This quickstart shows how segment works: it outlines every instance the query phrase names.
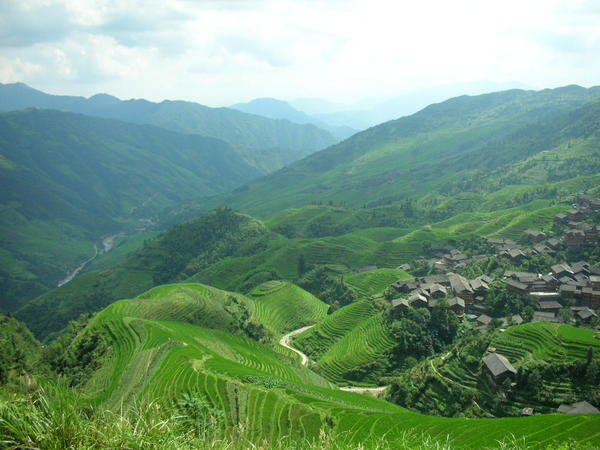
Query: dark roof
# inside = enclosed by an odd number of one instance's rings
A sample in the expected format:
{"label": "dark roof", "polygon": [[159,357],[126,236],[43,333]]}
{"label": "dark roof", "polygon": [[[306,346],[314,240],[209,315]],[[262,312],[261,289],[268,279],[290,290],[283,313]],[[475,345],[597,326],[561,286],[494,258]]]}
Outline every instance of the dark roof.
{"label": "dark roof", "polygon": [[482,359],[487,368],[495,378],[506,373],[514,375],[518,372],[507,359],[503,356],[499,354],[494,352],[489,354]]}
{"label": "dark roof", "polygon": [[516,289],[525,291],[529,288],[528,287],[527,285],[517,281],[511,280],[510,279],[507,283],[507,287],[511,287]]}
{"label": "dark roof", "polygon": [[454,274],[447,274],[450,281],[452,289],[455,293],[472,293],[473,291],[468,280],[460,275]]}
{"label": "dark roof", "polygon": [[518,314],[516,314],[511,317],[511,319],[513,324],[519,325],[523,323],[523,318]]}
{"label": "dark roof", "polygon": [[592,317],[596,317],[597,316],[595,312],[588,308],[586,308],[576,312],[576,314],[580,319],[585,320],[586,320]]}
{"label": "dark roof", "polygon": [[535,322],[556,322],[558,321],[554,313],[553,312],[535,311],[534,312],[532,321]]}
{"label": "dark roof", "polygon": [[404,306],[408,307],[409,306],[409,302],[407,299],[403,298],[400,298],[392,300],[392,307],[395,308],[400,306]]}
{"label": "dark roof", "polygon": [[465,307],[465,303],[463,299],[459,297],[453,297],[448,300],[448,305],[451,307],[456,305],[464,308]]}
{"label": "dark roof", "polygon": [[600,410],[589,403],[585,401],[575,403],[571,404],[563,404],[558,407],[558,412],[568,414],[595,414],[600,413]]}
{"label": "dark roof", "polygon": [[540,310],[551,309],[560,309],[563,307],[562,306],[559,302],[555,301],[551,300],[553,301],[540,301],[539,304],[539,308]]}
{"label": "dark roof", "polygon": [[482,325],[487,325],[491,322],[492,318],[484,313],[477,318],[477,322],[484,324]]}

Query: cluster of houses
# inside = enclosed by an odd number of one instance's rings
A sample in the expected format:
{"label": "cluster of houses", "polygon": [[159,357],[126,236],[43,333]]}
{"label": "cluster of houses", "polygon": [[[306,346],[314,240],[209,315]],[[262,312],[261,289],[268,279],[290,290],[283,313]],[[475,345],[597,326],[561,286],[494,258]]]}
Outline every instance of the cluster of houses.
{"label": "cluster of houses", "polygon": [[[485,275],[469,280],[453,271],[462,269],[469,262],[488,257],[492,254],[499,258],[507,258],[517,265],[532,255],[541,254],[555,255],[563,246],[583,247],[599,245],[597,226],[585,221],[600,210],[600,200],[580,193],[572,210],[556,216],[558,226],[567,225],[568,229],[550,238],[538,230],[525,230],[523,240],[530,245],[522,245],[511,239],[490,238],[486,240],[492,250],[490,254],[468,255],[458,249],[442,245],[433,245],[430,250],[436,258],[424,260],[438,269],[442,274],[394,283],[390,286],[402,297],[392,301],[393,308],[422,307],[433,307],[440,298],[448,298],[448,304],[461,317],[468,309],[469,319],[477,321],[483,332],[492,320],[483,304],[493,278]],[[600,308],[600,268],[592,266],[584,261],[554,265],[548,274],[509,271],[505,272],[506,287],[509,291],[522,295],[530,295],[536,298],[538,307],[534,313],[533,321],[558,321],[557,312],[564,308],[559,299],[566,305],[578,304],[570,308],[578,322],[588,322],[598,315],[596,309]],[[522,323],[520,315],[501,319],[504,325]],[[402,265],[399,269],[410,270],[410,265]],[[572,240],[574,233],[579,236],[577,243]]]}
{"label": "cluster of houses", "polygon": [[[483,361],[484,373],[493,388],[499,386],[508,379],[513,381],[517,374],[517,370],[506,357],[494,351],[492,351],[483,357]],[[571,404],[562,404],[558,407],[557,412],[565,414],[585,414],[600,413],[599,409],[595,407],[587,401],[582,401]],[[530,406],[522,409],[522,416],[529,416],[533,415],[534,411]]]}

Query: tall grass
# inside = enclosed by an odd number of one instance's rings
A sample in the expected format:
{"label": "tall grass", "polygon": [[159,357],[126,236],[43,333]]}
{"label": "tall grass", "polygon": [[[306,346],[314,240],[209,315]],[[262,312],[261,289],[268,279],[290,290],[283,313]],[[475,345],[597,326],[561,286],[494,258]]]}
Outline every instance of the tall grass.
{"label": "tall grass", "polygon": [[0,401],[0,448],[13,449],[93,449],[108,448],[131,449],[186,449],[190,448],[231,450],[252,449],[296,450],[327,449],[335,450],[350,449],[377,450],[390,448],[405,449],[451,449],[449,441],[438,441],[427,435],[408,430],[391,443],[385,436],[362,443],[355,443],[350,434],[321,429],[317,439],[311,440],[289,436],[273,441],[253,438],[249,427],[244,423],[228,428],[223,425],[223,416],[208,408],[206,402],[187,395],[176,405],[166,406],[157,402],[135,405],[115,411],[105,410],[92,407],[74,391],[61,385],[44,383],[33,392],[23,395],[5,395]]}

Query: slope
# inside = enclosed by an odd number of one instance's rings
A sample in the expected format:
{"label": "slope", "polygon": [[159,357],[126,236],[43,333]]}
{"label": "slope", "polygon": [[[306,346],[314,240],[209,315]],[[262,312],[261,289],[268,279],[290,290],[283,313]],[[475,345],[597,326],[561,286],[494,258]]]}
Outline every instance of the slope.
{"label": "slope", "polygon": [[280,281],[270,281],[260,285],[249,293],[248,297],[254,301],[255,307],[255,320],[265,326],[276,334],[281,334],[319,321],[326,316],[328,306],[316,297],[291,283]]}
{"label": "slope", "polygon": [[[95,317],[80,336],[97,335],[107,346],[101,365],[84,387],[84,391],[92,402],[113,408],[129,404],[136,400],[156,400],[164,404],[178,400],[184,393],[198,396],[223,413],[226,426],[246,423],[255,442],[265,438],[272,441],[287,435],[317,439],[321,428],[335,430],[348,447],[384,438],[387,445],[393,446],[395,441],[403,439],[407,431],[430,434],[434,439],[449,440],[454,448],[470,448],[494,445],[511,433],[530,447],[549,446],[569,439],[582,444],[597,445],[600,438],[598,416],[541,416],[519,419],[478,420],[446,419],[416,414],[375,398],[330,389],[324,381],[309,371],[279,356],[268,347],[243,337],[182,322],[159,320],[147,311],[170,311],[175,305],[169,295],[159,295],[149,299],[126,300],[115,303]],[[186,313],[170,315],[185,321]]]}
{"label": "slope", "polygon": [[[339,144],[306,158],[271,175],[247,184],[245,188],[216,197],[209,205],[226,205],[256,214],[268,214],[287,208],[322,202],[332,202],[352,206],[374,206],[408,199],[428,199],[432,207],[460,193],[486,194],[508,186],[531,183],[538,184],[598,173],[598,125],[596,121],[600,88],[568,87],[535,92],[515,90],[471,97],[463,96],[430,106],[411,116],[388,122],[362,132]],[[528,166],[530,177],[513,172],[527,159]],[[528,159],[546,152],[546,157]],[[563,169],[576,166],[580,171]]]}
{"label": "slope", "polygon": [[67,325],[68,321],[76,318],[84,312],[98,311],[117,299],[133,297],[159,284],[179,281],[225,257],[252,254],[268,236],[268,232],[260,222],[250,217],[228,210],[215,210],[193,221],[174,227],[152,240],[145,242],[142,248],[129,254],[124,261],[108,269],[85,273],[66,284],[34,299],[18,310],[15,314],[19,319],[25,321],[38,338],[47,338],[48,334],[59,331]]}
{"label": "slope", "polygon": [[234,146],[238,155],[254,168],[264,173],[271,172],[314,152],[330,145],[337,141],[331,134],[310,124],[300,125],[284,120],[275,120],[227,108],[211,108],[197,103],[181,101],[166,101],[155,103],[141,99],[125,101],[105,94],[99,94],[88,99],[81,97],[50,95],[32,88],[22,83],[0,85],[0,111],[23,109],[31,107],[56,109],[143,124],[148,124],[187,134],[198,134],[223,140]]}
{"label": "slope", "polygon": [[54,286],[66,273],[94,254],[94,244],[100,237],[126,229],[139,227],[139,219],[152,217],[163,209],[187,202],[201,195],[208,195],[232,188],[256,176],[258,172],[243,161],[227,143],[211,138],[179,134],[158,128],[49,110],[26,110],[0,114],[0,189],[2,193],[0,216],[2,284],[4,293],[0,309],[14,309],[21,302]]}

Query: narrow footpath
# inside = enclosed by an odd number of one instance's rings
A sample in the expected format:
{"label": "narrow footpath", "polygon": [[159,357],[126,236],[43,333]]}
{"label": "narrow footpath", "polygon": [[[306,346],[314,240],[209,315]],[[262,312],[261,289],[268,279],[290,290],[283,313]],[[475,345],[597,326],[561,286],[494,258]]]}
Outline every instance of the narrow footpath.
{"label": "narrow footpath", "polygon": [[294,348],[290,344],[291,340],[294,336],[299,334],[315,326],[313,325],[309,325],[293,331],[283,336],[280,341],[280,345],[281,345],[293,351],[301,356],[301,366],[307,366],[308,362],[308,358],[306,354]]}
{"label": "narrow footpath", "polygon": [[[301,356],[301,366],[307,366],[308,362],[308,356],[299,350],[291,346],[291,339],[295,336],[315,326],[314,325],[310,325],[298,329],[291,332],[285,335],[281,338],[279,344],[291,350]],[[387,386],[377,387],[373,388],[363,387],[346,386],[348,387],[339,387],[340,390],[348,392],[363,393],[369,392],[375,396],[381,395],[387,388]]]}

